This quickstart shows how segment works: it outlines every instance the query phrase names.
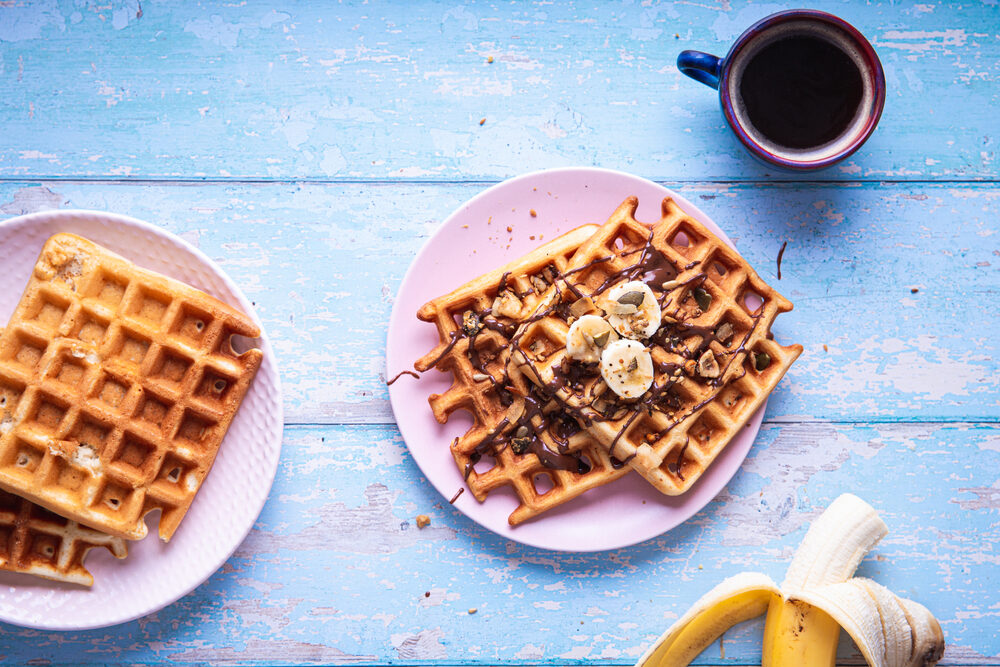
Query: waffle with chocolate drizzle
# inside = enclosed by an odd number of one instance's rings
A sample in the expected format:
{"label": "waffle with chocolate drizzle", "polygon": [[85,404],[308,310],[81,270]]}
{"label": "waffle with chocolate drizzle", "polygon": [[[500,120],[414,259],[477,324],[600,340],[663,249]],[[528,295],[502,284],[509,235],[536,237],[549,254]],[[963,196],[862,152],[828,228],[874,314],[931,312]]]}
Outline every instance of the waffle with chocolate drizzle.
{"label": "waffle with chocolate drizzle", "polygon": [[[792,310],[792,304],[764,282],[742,257],[668,199],[662,202],[662,218],[651,227],[634,219],[638,199],[630,196],[572,258],[563,275],[513,337],[513,358],[537,389],[604,446],[615,465],[628,464],[664,494],[678,495],[690,488],[760,406],[802,350],[801,345],[781,346],[772,339],[770,328],[777,314]],[[652,385],[637,397],[621,398],[610,390],[597,364],[571,359],[566,350],[567,334],[573,321],[586,313],[608,316],[608,292],[617,285],[636,280],[649,286],[663,316],[660,325],[650,337],[633,336],[649,349],[653,368]]]}
{"label": "waffle with chocolate drizzle", "polygon": [[549,242],[521,258],[477,278],[419,308],[418,319],[437,325],[439,344],[413,365],[420,372],[433,368],[453,374],[453,383],[446,392],[428,397],[435,419],[444,424],[457,409],[467,410],[474,418],[471,428],[452,442],[451,452],[473,495],[481,502],[495,489],[508,485],[515,490],[520,504],[509,517],[509,524],[516,525],[624,475],[629,469],[613,465],[605,447],[596,442],[510,363],[511,338],[527,316],[536,311],[554,283],[559,280],[577,250],[599,227],[587,224]]}

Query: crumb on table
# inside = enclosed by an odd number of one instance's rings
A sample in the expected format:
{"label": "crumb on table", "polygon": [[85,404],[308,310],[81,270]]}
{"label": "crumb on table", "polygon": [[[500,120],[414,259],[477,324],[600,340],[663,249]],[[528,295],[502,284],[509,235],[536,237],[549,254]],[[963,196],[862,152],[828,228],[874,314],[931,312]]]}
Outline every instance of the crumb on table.
{"label": "crumb on table", "polygon": [[417,527],[421,529],[429,525],[430,525],[431,521],[429,516],[425,514],[421,514],[416,517],[416,523]]}

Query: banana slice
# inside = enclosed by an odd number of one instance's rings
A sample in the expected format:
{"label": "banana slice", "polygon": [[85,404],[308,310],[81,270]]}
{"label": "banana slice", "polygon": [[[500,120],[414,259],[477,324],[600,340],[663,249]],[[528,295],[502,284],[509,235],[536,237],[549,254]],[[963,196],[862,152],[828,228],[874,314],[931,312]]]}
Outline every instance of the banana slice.
{"label": "banana slice", "polygon": [[619,336],[607,321],[597,315],[585,315],[573,322],[567,335],[566,346],[568,356],[573,359],[590,363],[600,362],[602,350],[609,344],[618,340]]}
{"label": "banana slice", "polygon": [[601,356],[601,375],[605,382],[618,396],[628,399],[638,398],[650,388],[654,377],[652,361],[649,350],[636,340],[620,339],[607,345]]}
{"label": "banana slice", "polygon": [[617,332],[626,338],[643,339],[652,336],[661,324],[661,311],[652,290],[645,283],[638,281],[630,281],[612,287],[602,305],[608,314],[608,321]]}

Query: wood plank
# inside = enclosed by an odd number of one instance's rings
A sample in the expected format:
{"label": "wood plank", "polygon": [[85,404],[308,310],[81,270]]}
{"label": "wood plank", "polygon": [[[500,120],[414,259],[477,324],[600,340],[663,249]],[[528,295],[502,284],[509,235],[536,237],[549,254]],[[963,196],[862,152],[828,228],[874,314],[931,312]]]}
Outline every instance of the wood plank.
{"label": "wood plank", "polygon": [[[673,185],[714,217],[758,270],[796,304],[795,310],[777,320],[776,338],[807,347],[769,403],[769,420],[907,421],[928,420],[995,421],[1000,415],[996,302],[1000,293],[1000,252],[995,226],[1000,212],[1000,188],[990,184],[740,185]],[[221,264],[254,301],[280,356],[288,423],[392,423],[384,380],[384,340],[394,295],[411,260],[442,219],[485,185],[266,184],[165,185],[49,182],[0,184],[0,212],[9,215],[55,206],[111,210],[149,220],[185,237]],[[786,240],[782,280],[776,281],[775,255]],[[528,226],[513,232],[527,246]],[[443,277],[442,293],[452,288]]]}
{"label": "wood plank", "polygon": [[[949,643],[945,664],[1000,665],[998,557],[1000,496],[995,472],[1000,466],[1000,427],[996,424],[808,424],[766,424],[750,456],[726,490],[688,523],[663,536],[629,549],[599,554],[561,554],[523,547],[499,538],[471,523],[424,481],[394,427],[382,425],[294,427],[287,429],[282,460],[271,498],[251,535],[219,573],[178,603],[146,619],[94,632],[46,633],[3,626],[0,662],[137,663],[169,660],[178,663],[505,665],[632,664],[645,647],[696,599],[723,578],[745,570],[759,570],[779,581],[810,520],[843,491],[855,491],[879,509],[892,532],[863,563],[859,572],[927,605],[940,618]],[[758,665],[761,623],[755,622],[725,634],[723,662],[717,644],[697,664]],[[430,514],[432,525],[419,531],[413,522],[418,513]],[[857,654],[845,642],[840,656],[856,665]]]}
{"label": "wood plank", "polygon": [[[714,92],[680,74],[673,63],[681,49],[698,49],[722,55],[744,27],[785,5],[744,2],[660,4],[567,2],[493,3],[294,4],[279,9],[262,0],[208,8],[192,3],[118,2],[81,6],[72,0],[0,3],[0,177],[74,177],[201,178],[496,180],[547,166],[590,165],[623,168],[659,180],[769,179],[777,176],[745,155],[725,124]],[[844,164],[819,176],[825,179],[998,179],[996,151],[1000,122],[992,111],[1000,107],[1000,17],[991,3],[873,1],[855,4],[818,0],[810,5],[845,17],[871,38],[884,64],[889,88],[882,124],[868,145]]]}

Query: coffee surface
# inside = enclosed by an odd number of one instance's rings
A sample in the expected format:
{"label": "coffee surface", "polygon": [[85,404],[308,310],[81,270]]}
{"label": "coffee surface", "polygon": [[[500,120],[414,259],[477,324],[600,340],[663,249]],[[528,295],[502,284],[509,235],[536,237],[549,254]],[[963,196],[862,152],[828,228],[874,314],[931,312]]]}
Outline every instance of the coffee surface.
{"label": "coffee surface", "polygon": [[848,128],[862,99],[863,85],[860,71],[852,58],[835,45],[821,38],[813,36],[793,35],[776,41],[766,46],[753,56],[745,68],[739,87],[748,118],[759,132],[775,143],[789,148],[806,149],[822,145],[836,139]]}

